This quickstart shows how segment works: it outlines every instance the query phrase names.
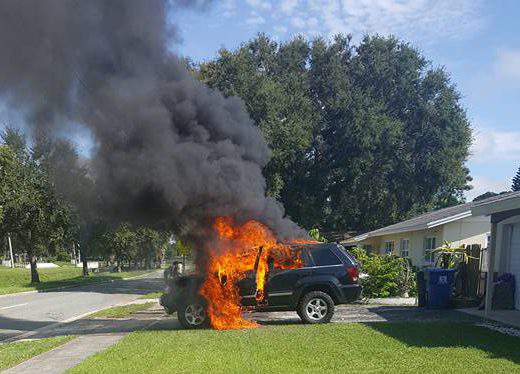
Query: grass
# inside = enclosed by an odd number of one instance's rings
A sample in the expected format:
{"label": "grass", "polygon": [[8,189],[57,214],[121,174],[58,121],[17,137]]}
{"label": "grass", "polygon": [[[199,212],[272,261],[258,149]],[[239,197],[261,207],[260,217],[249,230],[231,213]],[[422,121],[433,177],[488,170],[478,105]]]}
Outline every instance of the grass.
{"label": "grass", "polygon": [[150,292],[150,293],[139,296],[139,299],[156,299],[160,298],[163,293],[162,291],[158,291],[156,292]]}
{"label": "grass", "polygon": [[178,373],[262,373],[273,372],[296,373],[306,372],[347,373],[367,372],[386,373],[420,372],[425,373],[482,372],[505,373],[518,372],[520,361],[520,338],[507,336],[484,328],[462,323],[411,323],[400,323],[301,325],[272,326],[249,330],[219,331],[208,330],[148,331],[132,333],[112,347],[89,358],[73,369],[70,373],[158,373],[174,371]]}
{"label": "grass", "polygon": [[30,281],[30,269],[18,268],[13,269],[4,267],[0,267],[0,295],[35,290],[47,290],[66,286],[79,285],[115,279],[119,279],[144,274],[150,270],[144,270],[115,273],[104,272],[91,274],[87,277],[83,277],[81,268],[70,266],[64,266],[57,268],[38,269],[41,283],[33,285]]}
{"label": "grass", "polygon": [[72,336],[60,336],[58,337],[48,338],[30,341],[15,342],[6,344],[0,344],[0,370],[3,370],[7,368],[12,367],[35,356],[52,349],[65,343],[72,339]]}
{"label": "grass", "polygon": [[153,302],[147,302],[149,303],[131,304],[109,308],[99,311],[89,315],[89,317],[99,318],[103,317],[106,318],[123,318],[133,314],[139,311],[145,310],[149,308],[156,303]]}

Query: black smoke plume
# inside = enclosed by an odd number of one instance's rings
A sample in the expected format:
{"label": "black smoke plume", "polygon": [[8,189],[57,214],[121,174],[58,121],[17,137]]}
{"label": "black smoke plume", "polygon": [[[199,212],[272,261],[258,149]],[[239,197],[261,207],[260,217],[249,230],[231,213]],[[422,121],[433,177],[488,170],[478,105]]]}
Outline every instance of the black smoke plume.
{"label": "black smoke plume", "polygon": [[297,226],[284,216],[283,208],[274,200],[265,196],[265,182],[261,171],[270,158],[269,149],[238,98],[224,98],[220,93],[206,87],[191,76],[181,59],[168,51],[179,36],[175,27],[168,22],[168,13],[188,6],[203,7],[208,5],[208,1],[111,0],[1,0],[0,8],[0,95],[9,106],[24,113],[28,126],[50,134],[76,131],[78,125],[88,127],[96,143],[91,165],[100,204],[91,204],[103,215],[117,221],[125,220],[153,224],[161,223],[196,236],[212,217],[229,214],[240,220],[252,218],[262,221],[283,238],[302,234]]}

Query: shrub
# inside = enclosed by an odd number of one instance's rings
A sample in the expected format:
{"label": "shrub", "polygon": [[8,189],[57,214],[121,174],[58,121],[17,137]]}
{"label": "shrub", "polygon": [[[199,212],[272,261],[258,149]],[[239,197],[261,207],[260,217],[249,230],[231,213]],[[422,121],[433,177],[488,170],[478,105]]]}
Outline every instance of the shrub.
{"label": "shrub", "polygon": [[66,262],[70,261],[71,257],[68,252],[67,252],[64,250],[60,250],[55,254],[54,258],[51,258],[51,260]]}
{"label": "shrub", "polygon": [[416,287],[415,274],[406,259],[390,254],[381,255],[376,253],[368,253],[364,250],[360,248],[355,248],[350,251],[356,258],[360,267],[360,271],[369,275],[369,277],[360,280],[363,287],[363,292],[365,296],[370,298],[383,297],[402,296],[408,293],[411,295],[415,294]]}

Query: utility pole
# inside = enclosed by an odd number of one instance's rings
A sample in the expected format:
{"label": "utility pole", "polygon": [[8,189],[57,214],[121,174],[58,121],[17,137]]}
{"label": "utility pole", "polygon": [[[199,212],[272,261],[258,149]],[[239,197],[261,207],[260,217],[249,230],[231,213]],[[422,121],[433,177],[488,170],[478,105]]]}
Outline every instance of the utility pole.
{"label": "utility pole", "polygon": [[75,245],[74,241],[72,244],[73,252],[74,261],[74,265],[77,265],[78,260],[77,257]]}
{"label": "utility pole", "polygon": [[11,268],[14,268],[14,259],[12,245],[10,234],[8,234],[8,243],[9,247],[10,255]]}

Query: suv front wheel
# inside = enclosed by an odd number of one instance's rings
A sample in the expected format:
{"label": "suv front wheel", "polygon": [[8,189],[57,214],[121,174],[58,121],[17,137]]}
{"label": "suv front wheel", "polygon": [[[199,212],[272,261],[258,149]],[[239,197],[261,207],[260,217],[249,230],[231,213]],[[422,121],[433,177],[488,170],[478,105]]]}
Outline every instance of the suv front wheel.
{"label": "suv front wheel", "polygon": [[327,293],[320,291],[311,291],[302,297],[298,305],[297,312],[304,323],[314,324],[321,323],[329,323],[334,313],[334,303],[331,297]]}
{"label": "suv front wheel", "polygon": [[206,311],[206,303],[201,299],[195,299],[181,304],[177,312],[179,322],[184,328],[193,329],[207,327],[209,323],[208,317]]}

